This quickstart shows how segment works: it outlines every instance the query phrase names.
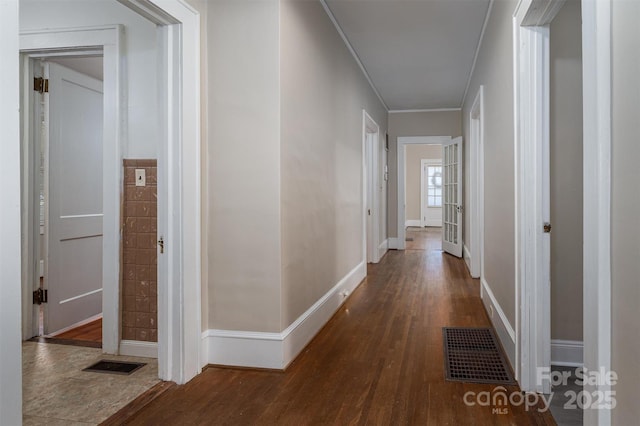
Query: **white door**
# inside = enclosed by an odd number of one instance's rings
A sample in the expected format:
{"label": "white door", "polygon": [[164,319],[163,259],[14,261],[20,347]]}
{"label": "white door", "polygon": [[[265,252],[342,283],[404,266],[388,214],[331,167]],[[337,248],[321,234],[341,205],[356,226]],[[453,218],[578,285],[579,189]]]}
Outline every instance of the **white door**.
{"label": "white door", "polygon": [[458,137],[448,142],[443,144],[443,151],[442,155],[443,161],[443,222],[442,243],[444,251],[458,257],[462,257],[462,138]]}
{"label": "white door", "polygon": [[45,334],[52,334],[92,317],[102,312],[103,156],[103,93],[102,82],[59,65],[49,62],[49,94],[45,98],[45,104],[48,98],[49,140],[48,241],[47,257],[45,268],[45,287],[48,291],[48,302],[45,306]]}

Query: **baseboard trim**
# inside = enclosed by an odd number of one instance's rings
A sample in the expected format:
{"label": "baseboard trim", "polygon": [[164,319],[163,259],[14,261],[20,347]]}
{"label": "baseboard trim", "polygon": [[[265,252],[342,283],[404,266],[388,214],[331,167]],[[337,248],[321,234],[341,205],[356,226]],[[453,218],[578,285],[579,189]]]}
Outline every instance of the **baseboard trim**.
{"label": "baseboard trim", "polygon": [[74,329],[81,326],[85,325],[102,318],[104,314],[100,313],[95,315],[84,320],[78,322],[62,329],[50,334],[44,337],[55,337],[66,332]]}
{"label": "baseboard trim", "polygon": [[283,370],[289,365],[329,320],[366,276],[366,263],[363,261],[352,270],[281,333],[241,331],[210,329],[202,333],[202,365],[219,365]]}
{"label": "baseboard trim", "polygon": [[378,250],[378,259],[383,259],[381,258],[385,255],[389,248],[389,244],[388,239],[386,239],[379,245]]}
{"label": "baseboard trim", "polygon": [[578,341],[555,339],[551,339],[551,365],[574,367],[583,367],[583,349],[584,345],[582,341]]}
{"label": "baseboard trim", "polygon": [[405,228],[408,227],[421,227],[421,222],[418,218],[418,220],[406,220],[405,223]]}
{"label": "baseboard trim", "polygon": [[471,274],[471,263],[470,265],[471,259],[471,255],[469,250],[465,243],[464,245],[463,243],[463,257],[466,265],[470,274]]}
{"label": "baseboard trim", "polygon": [[388,240],[388,248],[391,250],[397,250],[399,249],[398,238],[396,237],[389,237]]}
{"label": "baseboard trim", "polygon": [[142,357],[151,358],[158,358],[158,348],[156,342],[150,342],[127,340],[121,340],[119,348],[119,355],[130,356]]}
{"label": "baseboard trim", "polygon": [[490,287],[484,278],[481,281],[481,296],[484,306],[491,321],[495,329],[503,347],[513,368],[516,364],[516,336],[513,328],[500,305],[497,301]]}

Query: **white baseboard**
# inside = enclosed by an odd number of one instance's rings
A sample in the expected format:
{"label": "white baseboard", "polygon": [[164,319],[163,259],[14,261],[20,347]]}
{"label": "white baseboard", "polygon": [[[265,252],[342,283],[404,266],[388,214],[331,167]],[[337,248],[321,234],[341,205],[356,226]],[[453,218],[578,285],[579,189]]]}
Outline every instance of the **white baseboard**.
{"label": "white baseboard", "polygon": [[485,279],[481,279],[481,297],[484,305],[498,336],[513,368],[516,364],[516,336],[513,328],[500,305],[495,298],[488,284]]}
{"label": "white baseboard", "polygon": [[551,364],[553,365],[573,367],[583,367],[583,342],[581,341],[562,340],[558,339],[551,339]]}
{"label": "white baseboard", "polygon": [[104,314],[100,313],[93,316],[64,328],[57,331],[48,335],[48,337],[54,337],[58,335],[74,329],[81,326],[85,325],[102,318]]}
{"label": "white baseboard", "polygon": [[129,356],[143,357],[150,358],[158,358],[158,350],[156,342],[148,342],[127,340],[123,340],[120,342],[119,353],[120,355]]}
{"label": "white baseboard", "polygon": [[391,249],[395,250],[399,249],[398,238],[396,237],[389,237],[388,240],[388,247],[391,251]]}
{"label": "white baseboard", "polygon": [[388,239],[386,239],[379,245],[378,250],[378,259],[380,259],[385,255],[389,248],[389,244]]}
{"label": "white baseboard", "polygon": [[328,321],[366,276],[366,262],[361,262],[312,306],[281,333],[257,332],[209,329],[202,333],[202,357],[203,365],[210,364],[275,369],[281,370],[286,368]]}
{"label": "white baseboard", "polygon": [[418,218],[418,220],[406,220],[405,223],[405,228],[408,227],[421,227],[421,222]]}
{"label": "white baseboard", "polygon": [[471,275],[471,255],[469,250],[465,243],[464,245],[463,243],[463,256],[464,260],[469,272],[470,272]]}

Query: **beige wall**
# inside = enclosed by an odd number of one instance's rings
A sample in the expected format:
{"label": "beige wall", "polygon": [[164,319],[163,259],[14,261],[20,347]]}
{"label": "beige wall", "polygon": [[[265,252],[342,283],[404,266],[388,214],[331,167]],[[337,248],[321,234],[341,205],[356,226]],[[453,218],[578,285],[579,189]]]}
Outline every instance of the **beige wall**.
{"label": "beige wall", "polygon": [[[469,186],[469,112],[480,86],[484,84],[484,155],[485,161],[484,192],[485,200],[484,227],[485,233],[484,250],[485,278],[512,327],[515,327],[515,259],[514,255],[515,239],[514,139],[513,110],[514,97],[513,84],[513,37],[512,18],[517,1],[513,0],[501,0],[493,3],[491,16],[486,29],[463,109],[465,186]],[[469,193],[465,190],[464,205],[469,206]],[[465,216],[465,230],[469,225],[469,218]]]}
{"label": "beige wall", "polygon": [[579,1],[571,0],[566,2],[550,26],[550,78],[551,82],[550,119],[551,222],[553,226],[551,236],[551,339],[582,341],[582,302],[583,272],[582,268],[583,222],[582,218],[583,204],[582,172],[583,168],[582,141],[582,57],[581,5]]}
{"label": "beige wall", "polygon": [[637,80],[640,73],[640,51],[637,44],[640,39],[640,2],[613,0],[612,23],[612,180],[612,248],[612,369],[618,373],[619,381],[615,387],[617,406],[613,413],[613,425],[628,425],[637,424],[640,417],[640,405],[637,400],[640,393],[640,322],[639,318],[640,290],[640,192],[638,188],[640,181],[640,145],[638,141],[638,105],[640,101],[640,85]]}
{"label": "beige wall", "polygon": [[[381,128],[382,136],[386,130],[387,113],[371,89],[319,2],[281,1],[281,30],[282,138],[281,151],[282,173],[282,328],[287,327],[363,260],[362,243],[362,108],[366,109]],[[380,155],[382,159],[384,137],[380,138]]]}
{"label": "beige wall", "polygon": [[388,159],[389,179],[387,187],[388,192],[387,223],[389,237],[397,237],[397,184],[397,138],[411,136],[449,136],[456,137],[462,134],[460,111],[443,111],[439,112],[423,112],[389,113],[389,146]]}
{"label": "beige wall", "polygon": [[203,243],[208,245],[208,301],[208,328],[273,332],[281,332],[280,321],[280,143],[279,2],[275,0],[253,1],[208,1],[207,37],[208,59],[208,125],[207,162],[209,195],[207,217],[208,234]]}
{"label": "beige wall", "polygon": [[441,160],[442,156],[442,145],[433,145],[419,144],[417,145],[407,145],[405,149],[405,172],[406,176],[405,197],[406,210],[405,211],[405,220],[420,220],[421,184],[421,159]]}

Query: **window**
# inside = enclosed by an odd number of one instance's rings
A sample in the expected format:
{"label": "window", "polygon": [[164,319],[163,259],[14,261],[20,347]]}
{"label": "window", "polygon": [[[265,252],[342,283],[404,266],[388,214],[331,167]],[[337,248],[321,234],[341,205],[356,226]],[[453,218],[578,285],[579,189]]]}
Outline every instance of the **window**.
{"label": "window", "polygon": [[442,207],[442,166],[427,166],[427,180],[428,184],[427,201],[427,207]]}

